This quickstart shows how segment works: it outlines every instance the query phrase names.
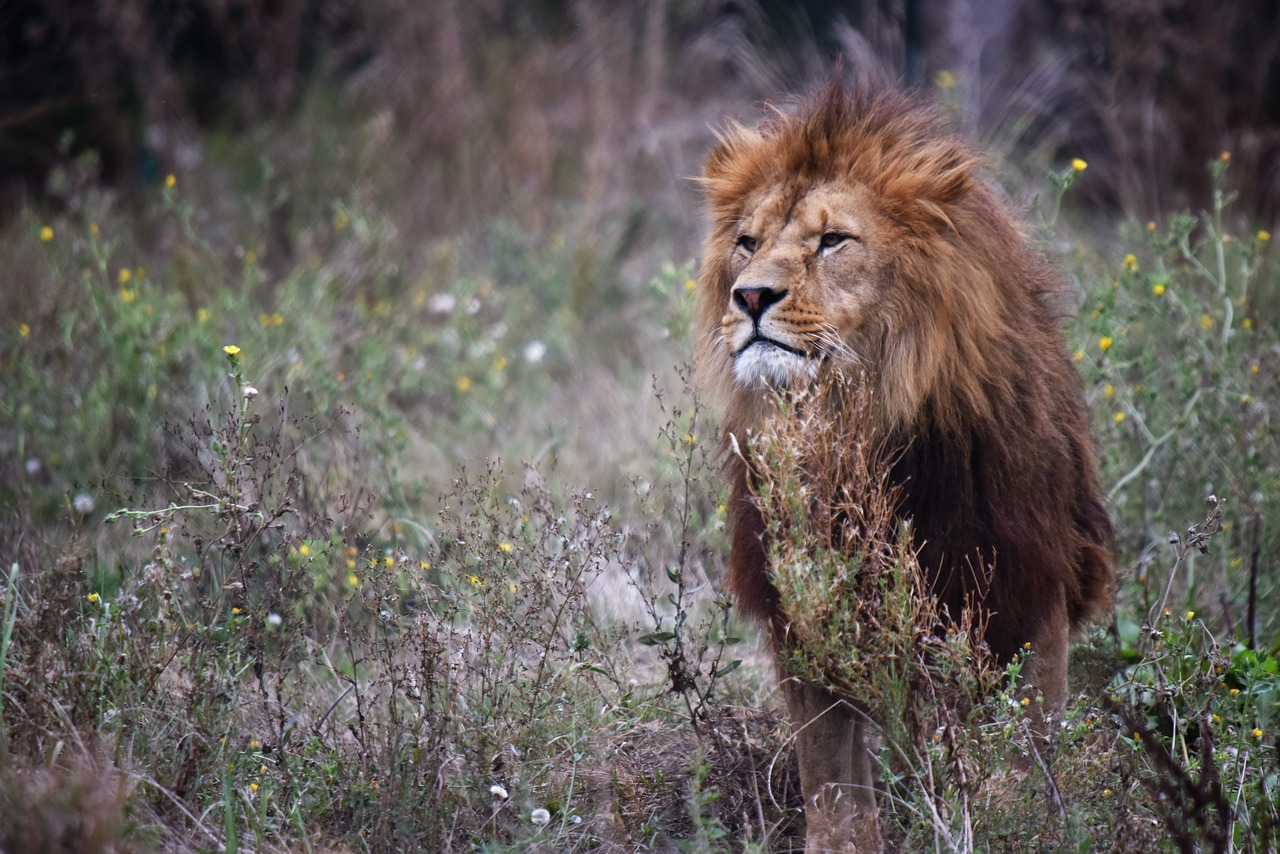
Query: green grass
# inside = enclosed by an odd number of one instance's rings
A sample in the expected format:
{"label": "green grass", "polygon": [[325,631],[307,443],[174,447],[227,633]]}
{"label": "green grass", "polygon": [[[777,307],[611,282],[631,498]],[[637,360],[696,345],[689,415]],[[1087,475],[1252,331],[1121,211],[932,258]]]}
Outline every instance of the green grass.
{"label": "green grass", "polygon": [[[583,850],[680,846],[683,850],[785,850],[801,839],[784,723],[778,718],[766,661],[716,593],[726,547],[713,418],[685,387],[692,264],[654,234],[618,262],[620,221],[571,229],[573,210],[546,216],[538,229],[515,217],[426,247],[408,246],[368,192],[346,194],[331,173],[311,182],[230,144],[204,177],[155,188],[127,206],[96,180],[92,160],[68,165],[62,204],[29,209],[0,235],[13,280],[0,340],[0,848],[333,850]],[[889,837],[907,846],[989,850],[1264,849],[1277,845],[1280,616],[1276,615],[1280,485],[1280,281],[1269,237],[1239,222],[1222,194],[1213,210],[1153,224],[1107,224],[1108,237],[1077,241],[1065,261],[1080,283],[1079,312],[1067,331],[1090,398],[1122,553],[1117,615],[1076,651],[1075,700],[1050,758],[1057,808],[1045,808],[1048,775],[1021,757],[1021,708],[1004,692],[927,738],[911,763],[885,759]],[[1055,218],[1070,171],[1046,191]]]}

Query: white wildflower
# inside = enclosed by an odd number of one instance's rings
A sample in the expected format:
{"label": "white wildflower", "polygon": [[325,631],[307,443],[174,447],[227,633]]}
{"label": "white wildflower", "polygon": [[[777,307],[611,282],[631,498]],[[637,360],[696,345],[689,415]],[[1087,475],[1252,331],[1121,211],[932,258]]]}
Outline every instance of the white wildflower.
{"label": "white wildflower", "polygon": [[500,800],[505,800],[509,798],[508,792],[502,785],[494,784],[489,789],[491,795]]}
{"label": "white wildflower", "polygon": [[437,294],[430,298],[427,303],[427,309],[432,314],[440,316],[447,316],[452,313],[456,306],[457,299],[453,294],[445,292]]}
{"label": "white wildflower", "polygon": [[279,614],[271,611],[266,618],[267,625],[273,628],[277,628],[281,626],[283,622],[283,617]]}
{"label": "white wildflower", "polygon": [[533,824],[541,826],[549,824],[551,817],[549,811],[543,808],[533,809],[530,815],[530,820]]}
{"label": "white wildflower", "polygon": [[545,357],[547,350],[546,346],[543,342],[535,340],[526,345],[523,351],[523,357],[525,362],[529,364],[535,364],[541,361]]}
{"label": "white wildflower", "polygon": [[75,511],[82,515],[88,515],[93,512],[96,505],[92,496],[86,492],[81,491],[73,497],[72,505]]}

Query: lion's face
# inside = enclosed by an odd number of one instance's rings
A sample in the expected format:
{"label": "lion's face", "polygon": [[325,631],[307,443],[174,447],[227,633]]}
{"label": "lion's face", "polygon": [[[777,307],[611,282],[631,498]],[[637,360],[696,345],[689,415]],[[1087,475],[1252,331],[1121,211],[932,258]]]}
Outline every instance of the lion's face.
{"label": "lion's face", "polygon": [[870,343],[885,301],[886,261],[881,250],[883,227],[868,189],[855,185],[827,182],[799,192],[789,187],[766,188],[747,204],[736,228],[721,235],[718,248],[725,256],[729,286],[719,297],[724,312],[719,330],[720,346],[729,358],[734,382],[742,389],[786,388],[811,381],[823,362],[864,362],[871,354]]}

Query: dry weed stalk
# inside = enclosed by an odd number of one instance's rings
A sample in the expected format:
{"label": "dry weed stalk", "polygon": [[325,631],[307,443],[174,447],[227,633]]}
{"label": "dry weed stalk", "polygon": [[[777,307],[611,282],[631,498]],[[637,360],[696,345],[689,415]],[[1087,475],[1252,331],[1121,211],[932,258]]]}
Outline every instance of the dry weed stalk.
{"label": "dry weed stalk", "polygon": [[943,612],[918,561],[910,524],[895,512],[898,493],[888,478],[894,452],[874,426],[871,388],[865,377],[827,378],[806,390],[781,396],[776,417],[751,441],[748,457],[755,476],[757,499],[767,522],[771,573],[786,616],[782,660],[792,676],[822,684],[871,718],[881,729],[898,760],[917,769],[925,765],[925,740],[942,732],[997,686],[1004,673],[980,641],[985,625],[979,610],[966,608],[959,616]]}

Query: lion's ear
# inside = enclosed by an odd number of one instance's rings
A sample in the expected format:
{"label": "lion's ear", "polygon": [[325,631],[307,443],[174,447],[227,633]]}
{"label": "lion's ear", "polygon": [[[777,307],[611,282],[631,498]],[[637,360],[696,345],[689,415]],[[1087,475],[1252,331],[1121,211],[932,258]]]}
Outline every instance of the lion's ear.
{"label": "lion's ear", "polygon": [[920,151],[905,168],[885,180],[882,189],[884,203],[905,221],[916,220],[916,227],[925,227],[927,220],[946,228],[954,228],[953,213],[981,182],[977,176],[978,158],[962,149],[948,146],[939,146],[933,150]]}
{"label": "lion's ear", "polygon": [[763,141],[763,137],[760,133],[737,122],[732,122],[723,129],[715,131],[717,143],[708,155],[699,180],[704,187],[713,182],[725,179],[741,171],[744,166],[744,161],[751,160],[753,152]]}

